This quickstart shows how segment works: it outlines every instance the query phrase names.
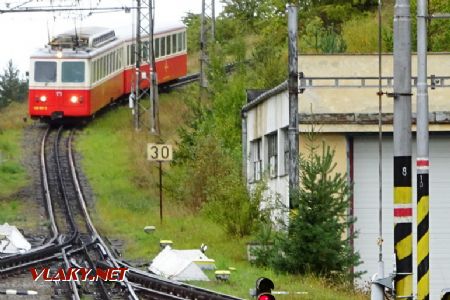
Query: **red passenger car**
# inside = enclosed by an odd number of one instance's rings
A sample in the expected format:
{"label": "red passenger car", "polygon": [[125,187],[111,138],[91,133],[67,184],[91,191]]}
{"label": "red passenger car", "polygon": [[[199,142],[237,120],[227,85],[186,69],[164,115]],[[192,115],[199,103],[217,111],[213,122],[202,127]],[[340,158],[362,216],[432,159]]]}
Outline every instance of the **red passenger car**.
{"label": "red passenger car", "polygon": [[[136,42],[131,33],[127,34],[119,33],[114,30],[98,27],[87,27],[64,33],[57,36],[46,48],[37,50],[31,57],[29,85],[29,114],[34,119],[52,120],[63,118],[79,118],[92,116],[99,110],[122,96],[130,93],[135,75]],[[186,75],[187,71],[186,30],[184,25],[180,24],[157,29],[154,35],[154,50],[158,83],[165,83]],[[141,51],[144,62],[140,67],[145,71],[149,71],[148,56],[145,46]],[[140,88],[146,88],[147,79]]]}

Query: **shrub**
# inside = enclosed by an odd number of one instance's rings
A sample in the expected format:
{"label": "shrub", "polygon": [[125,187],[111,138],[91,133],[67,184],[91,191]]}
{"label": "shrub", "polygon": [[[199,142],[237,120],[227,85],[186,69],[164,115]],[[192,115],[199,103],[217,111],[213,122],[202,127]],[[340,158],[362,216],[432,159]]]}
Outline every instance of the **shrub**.
{"label": "shrub", "polygon": [[[349,278],[351,268],[359,264],[359,255],[354,252],[349,242],[355,234],[346,236],[347,230],[355,221],[352,217],[347,215],[350,193],[350,186],[344,174],[334,173],[336,163],[333,162],[334,152],[331,148],[323,143],[321,147],[309,146],[309,155],[300,158],[300,177],[301,185],[298,190],[294,191],[295,209],[291,214],[286,231],[277,233],[273,236],[274,246],[268,250],[256,254],[259,258],[258,263],[268,265],[280,271],[303,274],[310,273],[327,276],[337,275]],[[321,148],[321,153],[316,153]]]}

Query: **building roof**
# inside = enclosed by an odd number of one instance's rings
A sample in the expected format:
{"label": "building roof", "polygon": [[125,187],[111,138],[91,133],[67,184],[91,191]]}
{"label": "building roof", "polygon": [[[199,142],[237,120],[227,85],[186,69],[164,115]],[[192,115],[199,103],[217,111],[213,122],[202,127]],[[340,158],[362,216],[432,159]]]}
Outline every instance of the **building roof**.
{"label": "building roof", "polygon": [[[299,95],[299,123],[312,123],[308,115],[314,114],[316,123],[331,124],[360,124],[364,125],[377,124],[378,120],[378,98],[377,94],[378,88],[371,82],[371,87],[359,87],[342,84],[338,87],[331,87],[335,82],[333,78],[356,78],[369,77],[378,78],[378,55],[374,54],[358,55],[299,55],[299,68],[305,75],[307,81],[309,78],[328,77],[327,87],[316,85],[306,88],[304,92]],[[447,111],[450,111],[450,91],[449,87],[450,63],[450,53],[429,53],[428,58],[428,76],[434,75],[442,78],[435,89],[429,89],[429,99],[430,123],[439,124],[450,124]],[[286,81],[258,95],[248,95],[248,102],[242,107],[242,112],[245,113],[264,103],[274,96],[283,93],[287,94],[288,87]],[[393,77],[393,54],[383,54],[382,59],[382,76],[387,77]],[[383,95],[382,102],[383,117],[389,124],[393,111],[393,99]],[[413,116],[415,115],[416,105],[416,90],[413,86],[412,106]],[[412,76],[416,76],[416,56],[412,55]],[[383,87],[383,92],[393,92],[392,80],[390,86]]]}

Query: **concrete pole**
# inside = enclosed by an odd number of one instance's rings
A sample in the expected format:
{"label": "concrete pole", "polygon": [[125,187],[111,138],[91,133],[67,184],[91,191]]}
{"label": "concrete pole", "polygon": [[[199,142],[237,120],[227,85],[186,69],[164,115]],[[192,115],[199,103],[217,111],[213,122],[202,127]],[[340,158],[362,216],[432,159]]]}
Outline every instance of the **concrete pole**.
{"label": "concrete pole", "polygon": [[297,39],[298,22],[297,15],[297,6],[290,4],[287,6],[288,14],[288,25],[289,39],[288,41],[289,45],[288,49],[289,71],[288,83],[289,97],[289,124],[288,128],[289,150],[289,208],[292,204],[293,191],[299,188],[299,170],[298,166],[299,148],[298,110],[298,62]]}
{"label": "concrete pole", "polygon": [[135,67],[135,86],[134,109],[134,124],[135,130],[140,130],[140,117],[139,106],[140,84],[140,80],[141,74],[140,69],[141,53],[140,48],[141,50],[141,32],[140,34],[141,26],[140,18],[141,10],[141,0],[137,0],[137,10],[136,14],[137,18],[136,23],[136,32],[135,55],[135,60],[136,58]]}
{"label": "concrete pole", "polygon": [[412,299],[412,184],[411,161],[411,69],[411,35],[410,0],[396,0],[394,18],[394,245],[397,270],[395,280],[396,299]]}
{"label": "concrete pole", "polygon": [[206,9],[206,5],[205,1],[207,0],[202,0],[201,26],[200,41],[200,87],[203,88],[207,88],[208,85],[207,80],[206,71],[207,73],[207,58],[206,49],[207,45],[206,28],[206,15],[205,17]]}
{"label": "concrete pole", "polygon": [[248,139],[247,130],[247,112],[242,111],[241,116],[242,123],[241,121],[242,131],[241,135],[242,141],[242,175],[244,180],[247,181],[247,168],[248,166],[247,161],[248,157],[247,150],[247,137]]}
{"label": "concrete pole", "polygon": [[418,69],[417,92],[417,158],[416,162],[417,168],[417,251],[417,290],[418,300],[429,299],[429,133],[428,122],[429,124],[428,111],[427,66],[427,17],[428,11],[427,4],[427,0],[418,0],[417,5],[417,57]]}
{"label": "concrete pole", "polygon": [[215,0],[211,0],[211,39],[214,43],[215,39]]}
{"label": "concrete pole", "polygon": [[154,40],[154,20],[153,15],[154,9],[152,0],[150,0],[149,3],[149,50],[150,84],[150,121],[150,129],[151,133],[159,135],[160,134],[159,117],[158,87],[156,66],[153,46]]}

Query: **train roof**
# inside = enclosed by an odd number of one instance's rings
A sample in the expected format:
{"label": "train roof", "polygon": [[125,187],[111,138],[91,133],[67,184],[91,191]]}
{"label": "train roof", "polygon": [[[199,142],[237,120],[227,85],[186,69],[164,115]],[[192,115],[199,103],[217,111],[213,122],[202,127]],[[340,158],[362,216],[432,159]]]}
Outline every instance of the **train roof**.
{"label": "train roof", "polygon": [[[88,58],[114,47],[121,43],[133,40],[135,36],[130,27],[121,27],[114,29],[96,26],[90,26],[71,29],[61,33],[54,37],[51,41],[45,48],[41,48],[35,51],[30,58],[54,58],[58,52],[62,52],[65,58],[78,58],[83,59]],[[186,27],[182,22],[163,25],[156,25],[154,31],[155,36],[161,35],[168,32],[182,30]]]}

